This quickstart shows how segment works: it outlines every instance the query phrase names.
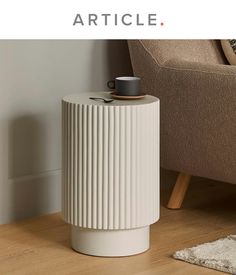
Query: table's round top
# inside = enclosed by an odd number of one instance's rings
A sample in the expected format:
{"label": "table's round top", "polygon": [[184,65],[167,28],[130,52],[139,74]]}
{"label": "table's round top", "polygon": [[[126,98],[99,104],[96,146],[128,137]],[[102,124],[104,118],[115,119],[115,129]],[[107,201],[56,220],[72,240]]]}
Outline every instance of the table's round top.
{"label": "table's round top", "polygon": [[112,99],[110,92],[106,92],[102,91],[103,92],[91,92],[74,94],[63,97],[63,101],[70,103],[76,104],[89,105],[96,105],[117,106],[122,106],[139,105],[150,104],[160,100],[159,99],[155,97],[150,95],[146,95],[145,97],[141,99],[130,100],[121,100],[115,99],[110,103],[105,103],[101,100],[93,100],[89,98],[92,97],[101,97],[107,99]]}

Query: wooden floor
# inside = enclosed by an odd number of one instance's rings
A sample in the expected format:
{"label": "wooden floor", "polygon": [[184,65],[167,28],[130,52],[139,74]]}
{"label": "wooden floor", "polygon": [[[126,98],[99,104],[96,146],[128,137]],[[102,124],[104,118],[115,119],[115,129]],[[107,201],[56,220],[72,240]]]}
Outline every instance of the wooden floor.
{"label": "wooden floor", "polygon": [[[173,252],[180,249],[216,239],[232,233],[236,234],[236,185],[225,184],[203,179],[194,178],[186,197],[183,210],[169,210],[162,206],[161,211],[161,217],[160,221],[151,227],[151,249],[147,252],[136,256],[121,258],[101,258],[82,255],[71,250],[69,238],[69,226],[64,223],[61,219],[60,214],[54,214],[19,222],[13,224],[0,226],[0,275],[12,274],[27,274],[31,275],[38,274],[79,274],[84,275],[89,274],[100,275],[133,274],[144,275],[177,274],[181,275],[218,274],[223,274],[223,273],[175,260],[171,256]],[[161,197],[162,205],[166,205],[176,174],[165,172],[162,176],[162,186]]]}

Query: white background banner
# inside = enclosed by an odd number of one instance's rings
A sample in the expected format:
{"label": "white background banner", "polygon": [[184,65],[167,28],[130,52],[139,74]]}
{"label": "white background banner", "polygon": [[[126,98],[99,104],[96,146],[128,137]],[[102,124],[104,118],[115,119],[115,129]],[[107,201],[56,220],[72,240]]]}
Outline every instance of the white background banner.
{"label": "white background banner", "polygon": [[161,38],[203,38],[214,39],[218,38],[223,39],[236,37],[235,17],[236,4],[235,0],[159,0],[133,1],[122,0],[116,1],[101,0],[97,1],[93,0],[13,0],[0,0],[0,39],[104,39]]}

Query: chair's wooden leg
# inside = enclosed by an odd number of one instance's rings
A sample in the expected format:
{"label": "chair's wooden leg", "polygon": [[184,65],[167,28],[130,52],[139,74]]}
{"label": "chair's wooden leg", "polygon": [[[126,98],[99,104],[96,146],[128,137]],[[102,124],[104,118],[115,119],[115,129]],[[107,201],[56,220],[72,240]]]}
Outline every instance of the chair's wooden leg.
{"label": "chair's wooden leg", "polygon": [[191,177],[192,176],[187,174],[181,173],[179,173],[177,180],[174,187],[170,198],[168,203],[167,207],[171,209],[177,209],[181,208],[182,203],[189,185]]}

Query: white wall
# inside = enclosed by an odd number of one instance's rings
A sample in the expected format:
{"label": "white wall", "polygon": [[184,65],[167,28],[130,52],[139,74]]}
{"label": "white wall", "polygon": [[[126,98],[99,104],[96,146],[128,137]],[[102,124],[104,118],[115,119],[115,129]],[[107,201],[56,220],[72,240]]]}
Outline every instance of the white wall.
{"label": "white wall", "polygon": [[61,128],[60,99],[67,94],[106,89],[106,81],[116,75],[123,75],[132,74],[126,41],[64,41],[0,41],[0,167],[0,223],[6,223],[20,218],[24,218],[60,210],[61,192],[60,184],[61,164]]}

